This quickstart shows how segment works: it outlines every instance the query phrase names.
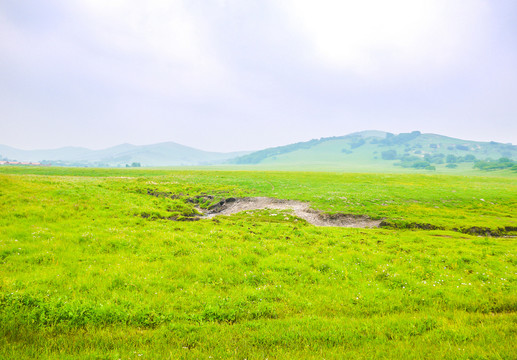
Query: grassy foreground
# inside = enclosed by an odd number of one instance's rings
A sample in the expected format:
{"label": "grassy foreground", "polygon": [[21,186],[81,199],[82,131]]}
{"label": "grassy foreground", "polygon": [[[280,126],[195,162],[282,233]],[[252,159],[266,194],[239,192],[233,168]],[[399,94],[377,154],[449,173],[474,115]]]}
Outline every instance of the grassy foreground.
{"label": "grassy foreground", "polygon": [[[1,168],[0,177],[0,358],[175,359],[208,358],[265,359],[305,358],[514,359],[517,352],[517,242],[512,235],[517,224],[517,182],[515,177],[461,177],[426,175],[134,170],[34,168]],[[170,221],[166,217],[187,218],[196,212],[193,201],[208,207],[207,194],[214,196],[212,202],[232,196],[264,196],[309,201],[315,209],[385,218],[389,228],[371,229],[318,228],[281,211],[256,211],[197,221]],[[504,237],[472,236],[471,228],[487,229]]]}

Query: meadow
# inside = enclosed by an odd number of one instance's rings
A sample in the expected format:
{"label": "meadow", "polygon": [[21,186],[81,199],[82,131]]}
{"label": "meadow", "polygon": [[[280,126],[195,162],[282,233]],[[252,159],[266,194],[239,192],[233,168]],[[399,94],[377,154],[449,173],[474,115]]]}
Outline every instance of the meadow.
{"label": "meadow", "polygon": [[[85,359],[344,359],[515,359],[517,348],[517,176],[453,176],[447,175],[248,171],[54,168],[50,167],[2,167],[0,175],[0,358]],[[324,212],[363,215],[383,220],[383,228],[366,229],[314,226],[286,211],[260,210],[194,221],[199,210],[226,198],[263,196],[309,202],[313,208]]]}

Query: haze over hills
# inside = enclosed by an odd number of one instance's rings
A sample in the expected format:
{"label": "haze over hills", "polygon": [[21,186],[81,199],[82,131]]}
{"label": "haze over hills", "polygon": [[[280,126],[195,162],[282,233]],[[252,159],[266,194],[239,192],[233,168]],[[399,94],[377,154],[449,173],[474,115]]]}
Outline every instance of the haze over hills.
{"label": "haze over hills", "polygon": [[77,147],[68,147],[51,150],[20,150],[0,145],[0,157],[21,161],[35,161],[57,165],[90,166],[123,166],[137,163],[143,166],[170,166],[229,165],[238,166],[245,165],[281,169],[285,168],[333,170],[338,169],[374,169],[381,170],[392,169],[396,166],[402,168],[424,170],[463,168],[476,166],[481,168],[480,161],[493,161],[488,165],[493,166],[501,158],[504,163],[502,168],[510,167],[517,158],[517,145],[492,142],[481,142],[464,140],[433,134],[423,134],[418,131],[396,134],[380,131],[364,131],[343,136],[322,138],[253,152],[238,152],[226,153],[208,152],[171,142],[140,146],[128,144],[123,144],[101,150],[93,150]]}
{"label": "haze over hills", "polygon": [[235,152],[227,153],[209,152],[170,142],[139,146],[130,144],[123,144],[100,150],[94,150],[77,147],[67,147],[49,150],[20,150],[0,144],[0,156],[11,160],[24,161],[37,161],[54,165],[85,166],[124,166],[128,164],[138,163],[144,166],[179,166],[208,165],[222,162],[250,152]]}

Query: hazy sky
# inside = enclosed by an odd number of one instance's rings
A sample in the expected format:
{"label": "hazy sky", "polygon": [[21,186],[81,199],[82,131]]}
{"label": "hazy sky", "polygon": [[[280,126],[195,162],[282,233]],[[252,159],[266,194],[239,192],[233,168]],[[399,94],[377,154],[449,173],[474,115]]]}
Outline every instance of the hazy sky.
{"label": "hazy sky", "polygon": [[37,1],[0,0],[0,143],[25,149],[50,148],[72,145],[97,149],[122,143],[145,144],[168,141],[213,151],[251,150],[370,129],[398,132],[417,130],[467,139],[517,143],[517,0],[364,0],[360,1],[298,0],[46,0]]}

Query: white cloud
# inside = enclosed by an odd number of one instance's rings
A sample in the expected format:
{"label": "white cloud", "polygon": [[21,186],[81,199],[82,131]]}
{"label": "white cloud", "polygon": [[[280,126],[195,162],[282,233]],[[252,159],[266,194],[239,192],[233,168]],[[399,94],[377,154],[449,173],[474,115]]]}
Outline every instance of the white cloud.
{"label": "white cloud", "polygon": [[183,1],[149,0],[144,2],[136,0],[123,1],[79,0],[72,8],[76,14],[77,18],[82,19],[87,29],[89,40],[103,52],[103,56],[112,57],[106,61],[126,61],[126,64],[121,64],[120,76],[131,74],[130,82],[143,89],[159,91],[164,94],[171,94],[179,91],[184,94],[190,91],[197,94],[210,91],[227,76],[226,71],[210,41],[210,33],[200,17],[196,16],[196,12],[188,8],[188,2]]}
{"label": "white cloud", "polygon": [[[514,28],[508,8],[486,0],[377,0],[343,1],[273,0],[265,1],[219,0],[194,1],[184,0],[50,0],[45,2],[0,2],[0,116],[9,140],[31,145],[44,143],[108,145],[129,141],[137,143],[171,140],[195,146],[216,149],[258,148],[316,136],[329,136],[369,128],[398,130],[418,129],[432,123],[445,129],[455,121],[464,125],[474,117],[488,119],[492,129],[497,116],[509,123],[514,110],[515,61]],[[486,132],[480,127],[471,131]]]}
{"label": "white cloud", "polygon": [[482,22],[483,11],[487,9],[484,0],[363,0],[359,1],[309,0],[285,0],[281,2],[294,30],[300,32],[308,40],[318,61],[338,69],[344,69],[365,75],[384,71],[389,67],[438,66],[447,65],[459,58],[476,37]]}
{"label": "white cloud", "polygon": [[202,52],[206,44],[202,44],[202,37],[197,33],[200,24],[195,24],[195,19],[185,8],[181,1],[168,1],[152,0],[144,2],[138,1],[116,1],[82,0],[80,4],[83,10],[87,10],[88,22],[96,26],[89,29],[95,31],[98,40],[103,42],[128,55],[146,55],[162,61],[169,61],[192,62],[198,65],[202,65]]}

